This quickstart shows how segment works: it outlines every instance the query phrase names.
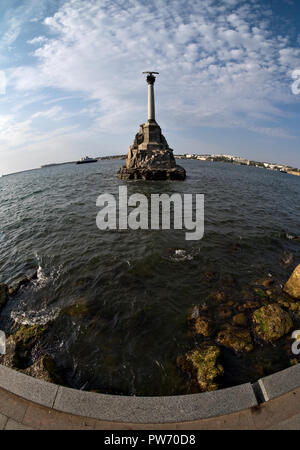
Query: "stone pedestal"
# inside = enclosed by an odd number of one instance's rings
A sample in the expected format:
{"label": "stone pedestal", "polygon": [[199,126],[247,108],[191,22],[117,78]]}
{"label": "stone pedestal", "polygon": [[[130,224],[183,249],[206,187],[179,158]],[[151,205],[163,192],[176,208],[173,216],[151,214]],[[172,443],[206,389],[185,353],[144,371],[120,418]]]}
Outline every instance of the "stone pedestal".
{"label": "stone pedestal", "polygon": [[147,180],[184,180],[186,176],[185,169],[177,165],[173,154],[173,150],[169,148],[168,144],[162,133],[160,127],[155,120],[154,87],[155,78],[151,72],[147,77],[148,87],[148,118],[147,122],[141,125],[138,133],[136,134],[133,145],[130,146],[126,161],[126,165],[119,169],[118,175],[119,179],[132,180],[142,179]]}

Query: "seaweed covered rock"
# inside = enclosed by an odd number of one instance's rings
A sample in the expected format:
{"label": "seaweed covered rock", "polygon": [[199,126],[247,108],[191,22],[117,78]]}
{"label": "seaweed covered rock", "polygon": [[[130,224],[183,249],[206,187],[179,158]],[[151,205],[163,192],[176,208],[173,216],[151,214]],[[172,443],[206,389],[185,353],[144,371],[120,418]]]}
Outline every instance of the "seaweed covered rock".
{"label": "seaweed covered rock", "polygon": [[300,263],[295,269],[288,281],[285,285],[284,287],[284,291],[289,295],[294,298],[298,300],[300,300]]}
{"label": "seaweed covered rock", "polygon": [[210,391],[218,389],[217,378],[222,375],[223,375],[224,371],[223,367],[217,362],[220,355],[220,349],[214,345],[210,346],[204,346],[196,348],[185,354],[177,358],[177,366],[185,373],[187,373],[202,391]]}
{"label": "seaweed covered rock", "polygon": [[217,340],[218,343],[237,352],[249,352],[253,350],[253,345],[251,335],[249,330],[240,328],[227,324],[225,328],[218,333]]}
{"label": "seaweed covered rock", "polygon": [[264,341],[271,342],[275,341],[279,339],[290,331],[294,323],[288,313],[283,310],[278,304],[271,304],[262,307],[258,309],[254,312],[252,317],[254,328],[255,334]]}
{"label": "seaweed covered rock", "polygon": [[200,335],[202,335],[206,337],[210,336],[212,331],[212,324],[211,319],[208,312],[208,308],[206,306],[200,305],[196,305],[192,310],[188,316],[188,319],[190,326],[195,334]]}
{"label": "seaweed covered rock", "polygon": [[7,295],[8,289],[6,284],[0,284],[0,310],[4,307],[7,301]]}
{"label": "seaweed covered rock", "polygon": [[40,325],[36,324],[31,326],[23,325],[17,332],[14,336],[14,337],[16,341],[17,345],[22,347],[25,349],[31,349],[35,344],[44,332],[45,328]]}
{"label": "seaweed covered rock", "polygon": [[17,333],[11,336],[15,343],[15,354],[13,359],[14,365],[18,368],[26,368],[28,364],[30,357],[30,353],[32,349],[39,340],[44,332],[45,332],[45,328],[40,325],[27,326],[23,325],[17,332]]}
{"label": "seaweed covered rock", "polygon": [[235,315],[234,315],[232,320],[234,325],[240,326],[242,327],[246,327],[247,325],[247,318],[245,314],[243,313],[239,313]]}
{"label": "seaweed covered rock", "polygon": [[45,381],[50,382],[57,384],[63,384],[63,380],[60,373],[58,368],[55,362],[49,355],[45,354],[38,360],[33,364],[24,370],[23,369],[23,373],[33,377],[41,379]]}

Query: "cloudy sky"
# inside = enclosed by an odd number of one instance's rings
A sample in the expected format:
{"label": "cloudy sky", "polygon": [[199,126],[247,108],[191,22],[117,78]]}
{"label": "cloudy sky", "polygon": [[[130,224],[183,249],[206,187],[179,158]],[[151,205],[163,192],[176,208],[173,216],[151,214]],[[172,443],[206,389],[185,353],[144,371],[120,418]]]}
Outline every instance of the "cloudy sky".
{"label": "cloudy sky", "polygon": [[156,101],[156,118],[175,153],[228,153],[262,161],[279,162],[300,167],[300,96],[296,79],[300,74],[300,0],[0,0],[0,174],[36,167],[46,163],[74,160],[84,155],[95,156],[126,153],[140,124],[147,119],[147,87],[142,71],[153,70],[160,72],[155,85]]}

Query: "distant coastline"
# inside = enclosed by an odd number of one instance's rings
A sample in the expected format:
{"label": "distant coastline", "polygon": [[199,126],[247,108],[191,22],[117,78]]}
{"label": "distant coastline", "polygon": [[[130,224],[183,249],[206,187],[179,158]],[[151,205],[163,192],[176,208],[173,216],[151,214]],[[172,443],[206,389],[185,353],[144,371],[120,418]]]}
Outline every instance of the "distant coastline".
{"label": "distant coastline", "polygon": [[[216,154],[174,154],[176,159],[197,160],[215,162],[221,162],[256,167],[264,169],[276,171],[293,175],[300,176],[300,168],[296,168],[288,165],[277,164],[273,164],[268,162],[261,162],[247,159],[230,155]],[[122,160],[126,159],[127,155],[114,155],[94,157],[99,161],[104,160]],[[44,164],[39,168],[46,168],[64,165],[69,164],[75,164],[77,161],[68,161],[68,162]],[[7,174],[3,174],[2,177],[4,177],[40,169],[38,168],[34,168],[21,171]]]}
{"label": "distant coastline", "polygon": [[287,165],[278,164],[274,164],[267,162],[260,162],[253,160],[249,160],[242,158],[230,155],[216,154],[205,154],[201,155],[195,154],[185,154],[183,155],[173,155],[178,159],[183,159],[198,160],[216,162],[222,162],[240,165],[251,166],[271,170],[300,176],[300,169]]}

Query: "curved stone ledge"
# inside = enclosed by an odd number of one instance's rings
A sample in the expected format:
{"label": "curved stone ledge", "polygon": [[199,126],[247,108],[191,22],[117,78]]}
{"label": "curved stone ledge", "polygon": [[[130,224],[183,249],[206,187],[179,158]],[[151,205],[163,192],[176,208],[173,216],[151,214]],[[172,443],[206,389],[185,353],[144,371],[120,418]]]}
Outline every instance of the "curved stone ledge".
{"label": "curved stone ledge", "polygon": [[255,384],[254,388],[260,390],[260,400],[265,402],[281,396],[291,391],[300,387],[300,364],[291,367],[284,370],[263,378],[259,380]]}
{"label": "curved stone ledge", "polygon": [[258,405],[255,393],[260,387],[260,391],[263,395],[261,400],[266,401],[282,395],[300,386],[300,364],[275,374],[264,378],[253,385],[249,383],[217,391],[208,392],[200,394],[184,395],[164,397],[138,397],[100,394],[63,387],[30,377],[24,374],[0,365],[0,387],[31,402],[62,412],[105,421],[124,423],[151,424],[182,422],[188,422],[230,414],[251,408]]}

